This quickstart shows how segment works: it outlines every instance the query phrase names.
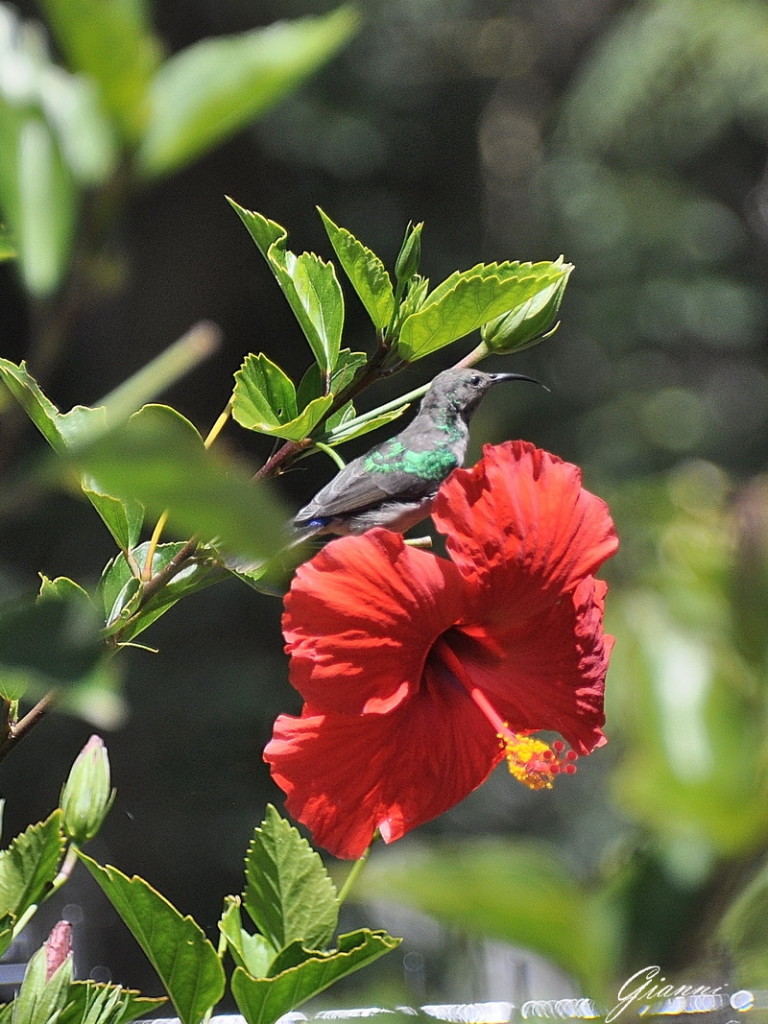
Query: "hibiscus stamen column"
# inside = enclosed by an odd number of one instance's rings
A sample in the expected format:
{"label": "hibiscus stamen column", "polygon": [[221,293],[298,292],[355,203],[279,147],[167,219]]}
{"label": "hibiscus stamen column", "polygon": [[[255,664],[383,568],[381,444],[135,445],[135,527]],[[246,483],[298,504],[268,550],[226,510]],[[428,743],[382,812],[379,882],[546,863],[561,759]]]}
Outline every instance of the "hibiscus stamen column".
{"label": "hibiscus stamen column", "polygon": [[484,692],[472,682],[461,661],[443,636],[433,647],[430,656],[440,662],[449,675],[465,689],[468,695],[495,730],[501,745],[511,775],[530,789],[552,788],[554,776],[562,773],[571,774],[575,772],[578,755],[561,741],[556,741],[550,746],[543,741],[532,736],[513,732],[508,723],[503,720]]}

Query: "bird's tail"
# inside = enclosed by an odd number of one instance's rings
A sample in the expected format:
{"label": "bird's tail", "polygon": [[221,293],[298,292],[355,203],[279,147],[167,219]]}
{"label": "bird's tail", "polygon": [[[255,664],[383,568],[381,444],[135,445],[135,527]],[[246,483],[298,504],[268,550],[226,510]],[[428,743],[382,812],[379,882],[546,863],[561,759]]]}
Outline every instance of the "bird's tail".
{"label": "bird's tail", "polygon": [[284,544],[273,554],[261,560],[255,560],[226,553],[222,554],[221,561],[225,567],[243,579],[254,588],[268,593],[283,592],[287,589],[291,575],[302,559],[293,556],[301,546],[323,529],[315,524],[298,528],[291,524],[287,533]]}

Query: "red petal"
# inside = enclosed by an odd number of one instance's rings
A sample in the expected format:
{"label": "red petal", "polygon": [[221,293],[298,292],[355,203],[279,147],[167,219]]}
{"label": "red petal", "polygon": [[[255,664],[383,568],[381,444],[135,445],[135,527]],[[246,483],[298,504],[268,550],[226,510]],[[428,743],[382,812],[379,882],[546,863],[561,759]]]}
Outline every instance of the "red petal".
{"label": "red petal", "polygon": [[431,514],[440,530],[446,534],[450,555],[466,577],[476,579],[496,593],[507,593],[507,606],[533,611],[536,603],[547,591],[568,592],[616,551],[618,542],[607,504],[581,487],[580,469],[523,441],[485,447],[483,457],[472,470],[456,470],[440,489]]}
{"label": "red petal", "polygon": [[284,633],[291,658],[290,681],[318,710],[351,714],[362,711],[384,713],[397,705],[419,686],[427,653],[435,639],[461,617],[466,585],[453,563],[405,545],[401,536],[379,529],[358,537],[346,537],[333,541],[309,562],[299,568],[285,602]]}
{"label": "red petal", "polygon": [[585,755],[602,743],[604,685],[612,639],[604,636],[602,626],[605,584],[588,576],[570,595],[566,595],[520,625],[490,630],[491,644],[481,634],[475,639],[471,627],[451,630],[446,638],[454,651],[461,659],[470,679],[483,690],[513,732],[557,731],[579,752]]}
{"label": "red petal", "polygon": [[310,829],[316,842],[338,857],[354,859],[362,855],[378,828],[386,842],[394,841],[415,827],[443,813],[483,783],[502,756],[498,739],[491,727],[460,687],[449,685],[428,671],[419,693],[387,715],[320,714],[308,707],[301,718],[280,715],[264,754],[276,783],[287,793],[286,808]]}

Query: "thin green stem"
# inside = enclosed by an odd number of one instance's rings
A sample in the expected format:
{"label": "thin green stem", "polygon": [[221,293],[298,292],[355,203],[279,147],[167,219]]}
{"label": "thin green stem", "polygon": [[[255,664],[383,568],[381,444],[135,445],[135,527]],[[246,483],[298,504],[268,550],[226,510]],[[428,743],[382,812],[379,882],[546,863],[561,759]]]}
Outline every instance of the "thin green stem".
{"label": "thin green stem", "polygon": [[370,411],[345,422],[342,426],[335,430],[330,431],[314,441],[315,446],[326,444],[331,439],[335,441],[343,440],[346,435],[351,433],[359,427],[383,415],[401,408],[422,397],[431,385],[427,384],[422,386]]}
{"label": "thin green stem", "polygon": [[71,842],[66,853],[60,869],[52,884],[51,889],[45,898],[46,898],[63,886],[69,879],[78,861],[78,857],[79,847],[75,842]]}
{"label": "thin green stem", "polygon": [[204,441],[204,448],[209,449],[215,441],[232,415],[234,401],[231,397],[222,412],[219,416],[210,430]]}
{"label": "thin green stem", "polygon": [[376,834],[362,855],[352,866],[346,878],[338,895],[338,904],[342,905],[345,901],[358,878],[369,857],[373,844],[376,840],[378,834]]}
{"label": "thin green stem", "polygon": [[325,454],[335,463],[339,470],[344,469],[346,464],[339,454],[331,447],[322,442],[316,441],[314,446]]}
{"label": "thin green stem", "polygon": [[12,939],[16,939],[26,926],[37,911],[40,905],[36,903],[31,905],[30,905],[18,919],[13,928],[12,935]]}
{"label": "thin green stem", "polygon": [[221,343],[221,329],[210,321],[201,321],[190,328],[186,333],[101,400],[100,404],[105,407],[107,424],[119,424],[146,402],[161,393],[215,353]]}
{"label": "thin green stem", "polygon": [[166,508],[157,521],[149,541],[146,557],[145,564],[141,572],[141,579],[146,582],[152,578],[152,568],[155,554],[168,519],[169,512]]}
{"label": "thin green stem", "polygon": [[[149,543],[145,565],[140,576],[145,585],[142,594],[142,605],[183,568],[185,563],[197,550],[198,538],[191,538],[180,552],[158,574],[153,575],[152,568],[155,553],[169,516],[169,511],[165,510],[157,521]],[[209,450],[231,417],[233,406],[231,397],[226,406],[215,422],[204,441],[204,447]]]}
{"label": "thin green stem", "polygon": [[[328,432],[315,441],[315,445],[319,447],[319,442],[326,444],[330,438],[336,441],[343,439],[345,435],[372,420],[391,411],[395,411],[401,407],[423,397],[431,385],[429,382],[375,409],[347,421],[335,431]],[[465,369],[475,365],[489,354],[486,344],[482,341],[478,346],[455,364],[453,369]]]}
{"label": "thin green stem", "polygon": [[[78,859],[78,846],[72,841],[67,850],[60,869],[58,873],[43,897],[41,902],[45,902],[65,884],[70,878]],[[38,910],[40,903],[36,903],[29,906],[16,922],[13,927],[12,938],[15,940]]]}

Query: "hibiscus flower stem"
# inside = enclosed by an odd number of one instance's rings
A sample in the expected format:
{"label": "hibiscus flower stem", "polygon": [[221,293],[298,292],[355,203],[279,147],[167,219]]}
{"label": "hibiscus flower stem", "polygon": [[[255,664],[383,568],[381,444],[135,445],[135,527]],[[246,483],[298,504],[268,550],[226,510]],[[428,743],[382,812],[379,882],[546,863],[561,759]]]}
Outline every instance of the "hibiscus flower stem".
{"label": "hibiscus flower stem", "polygon": [[338,904],[342,905],[345,901],[361,872],[370,854],[371,849],[378,835],[378,832],[372,840],[368,847],[357,861],[354,862],[339,892],[337,899]]}

